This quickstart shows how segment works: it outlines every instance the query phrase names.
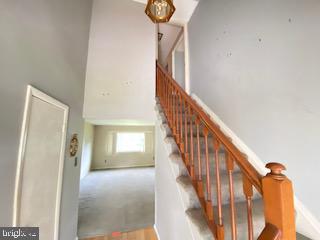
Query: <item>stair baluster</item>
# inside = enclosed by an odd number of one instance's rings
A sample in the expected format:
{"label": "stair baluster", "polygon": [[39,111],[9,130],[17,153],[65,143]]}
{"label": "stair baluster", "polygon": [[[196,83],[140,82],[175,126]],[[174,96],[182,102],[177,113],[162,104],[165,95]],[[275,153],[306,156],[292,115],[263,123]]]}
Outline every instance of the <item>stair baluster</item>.
{"label": "stair baluster", "polygon": [[183,110],[182,97],[180,92],[179,95],[179,119],[180,123],[179,124],[180,128],[179,132],[180,134],[179,138],[180,140],[180,148],[182,155],[184,155],[184,151],[183,134]]}
{"label": "stair baluster", "polygon": [[230,203],[230,212],[231,224],[231,228],[232,240],[237,240],[237,230],[236,215],[236,211],[234,197],[234,192],[233,177],[234,165],[234,161],[231,154],[229,153],[227,153],[226,168],[227,166],[228,176],[229,185]]}
{"label": "stair baluster", "polygon": [[184,141],[185,155],[185,159],[187,166],[187,167],[190,173],[191,168],[190,159],[189,151],[188,140],[188,106],[186,101],[183,101],[184,107]]}
{"label": "stair baluster", "polygon": [[210,224],[213,224],[214,220],[213,209],[212,199],[211,184],[210,168],[210,164],[208,148],[208,135],[209,133],[207,128],[205,127],[204,126],[203,131],[205,142],[205,157],[206,175],[206,191],[207,195],[206,200],[206,211],[208,218]]}
{"label": "stair baluster", "polygon": [[176,94],[177,92],[176,100],[177,98],[177,120],[176,118],[177,124],[176,123],[177,127],[176,125],[177,130],[177,143],[180,148],[180,106],[179,108],[180,104],[179,94],[180,95],[177,90]]}
{"label": "stair baluster", "polygon": [[253,229],[252,210],[252,204],[253,188],[251,183],[245,174],[244,173],[242,178],[243,180],[243,188],[244,194],[246,198],[247,208],[247,212],[248,230],[248,238],[249,240],[253,240]]}
{"label": "stair baluster", "polygon": [[174,138],[175,138],[176,142],[178,142],[178,128],[177,130],[178,123],[177,118],[178,120],[178,110],[177,103],[178,105],[177,96],[177,92],[174,86],[173,90],[174,88],[174,97],[173,95],[174,101],[174,118],[173,123],[174,125],[172,126]]}
{"label": "stair baluster", "polygon": [[196,123],[197,139],[197,150],[198,168],[198,174],[197,189],[196,187],[200,200],[201,204],[202,202],[203,207],[205,207],[204,193],[202,177],[202,169],[201,156],[200,139],[200,120],[197,116],[195,122]]}
{"label": "stair baluster", "polygon": [[220,169],[220,164],[219,153],[220,145],[219,141],[215,138],[213,144],[215,156],[215,169],[216,183],[216,187],[217,195],[216,193],[217,199],[218,216],[217,229],[217,236],[218,240],[223,240],[224,238],[224,229],[223,225],[222,208],[222,203],[221,188]]}
{"label": "stair baluster", "polygon": [[190,174],[194,185],[195,187],[195,179],[196,181],[195,175],[195,171],[194,154],[194,145],[193,138],[194,140],[193,129],[193,113],[191,109],[190,105],[188,105],[188,115],[189,119],[190,133],[190,165],[191,163],[190,170]]}

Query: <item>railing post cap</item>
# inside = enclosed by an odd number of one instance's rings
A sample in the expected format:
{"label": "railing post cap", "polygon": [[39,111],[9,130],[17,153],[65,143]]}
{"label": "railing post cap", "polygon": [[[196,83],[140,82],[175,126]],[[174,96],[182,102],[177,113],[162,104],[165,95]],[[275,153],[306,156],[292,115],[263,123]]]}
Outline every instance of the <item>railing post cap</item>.
{"label": "railing post cap", "polygon": [[271,176],[273,178],[278,180],[282,180],[286,178],[286,177],[283,173],[282,175],[282,171],[286,170],[286,167],[283,165],[279,163],[272,162],[265,165],[266,168],[270,169],[270,173],[267,174],[267,176]]}

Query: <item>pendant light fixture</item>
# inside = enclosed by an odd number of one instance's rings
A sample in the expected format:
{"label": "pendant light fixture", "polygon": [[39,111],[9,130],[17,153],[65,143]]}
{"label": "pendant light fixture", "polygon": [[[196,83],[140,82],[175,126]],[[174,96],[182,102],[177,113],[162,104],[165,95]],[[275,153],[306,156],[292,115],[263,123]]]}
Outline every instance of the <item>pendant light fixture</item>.
{"label": "pendant light fixture", "polygon": [[146,7],[145,12],[154,23],[159,23],[168,22],[172,16],[175,11],[175,7],[173,4],[172,0],[148,0],[147,6]]}

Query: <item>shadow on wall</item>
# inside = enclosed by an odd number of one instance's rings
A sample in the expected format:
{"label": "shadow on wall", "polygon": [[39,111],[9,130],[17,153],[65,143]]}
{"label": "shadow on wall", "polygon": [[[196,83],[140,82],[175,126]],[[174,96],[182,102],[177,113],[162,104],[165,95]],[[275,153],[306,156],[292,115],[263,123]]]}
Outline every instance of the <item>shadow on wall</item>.
{"label": "shadow on wall", "polygon": [[81,167],[81,171],[80,180],[84,178],[89,172],[91,169],[92,155],[93,151],[94,137],[94,125],[90,123],[86,122],[85,122],[84,126],[83,143],[82,148]]}

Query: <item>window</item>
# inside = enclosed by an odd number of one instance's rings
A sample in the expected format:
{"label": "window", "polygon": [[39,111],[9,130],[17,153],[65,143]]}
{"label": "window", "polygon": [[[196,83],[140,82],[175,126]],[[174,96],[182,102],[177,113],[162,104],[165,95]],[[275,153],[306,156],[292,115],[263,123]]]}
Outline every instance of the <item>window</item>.
{"label": "window", "polygon": [[116,152],[119,153],[138,152],[145,152],[145,134],[143,133],[137,133],[131,132],[133,133],[128,133],[122,132],[124,133],[117,133],[116,148]]}

